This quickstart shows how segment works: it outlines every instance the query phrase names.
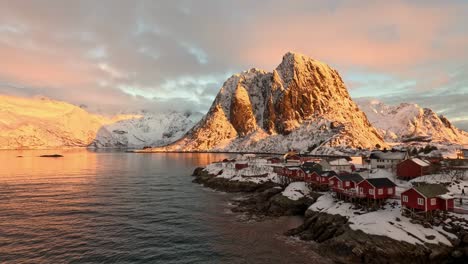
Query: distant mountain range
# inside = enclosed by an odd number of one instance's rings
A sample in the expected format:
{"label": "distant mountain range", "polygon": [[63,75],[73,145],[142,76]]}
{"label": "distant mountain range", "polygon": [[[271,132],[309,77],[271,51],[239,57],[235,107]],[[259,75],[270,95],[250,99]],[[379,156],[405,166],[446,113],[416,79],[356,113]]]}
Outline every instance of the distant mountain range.
{"label": "distant mountain range", "polygon": [[457,128],[447,119],[426,108],[422,108],[415,104],[386,105],[376,100],[359,100],[357,105],[351,98],[338,72],[327,65],[303,55],[289,52],[283,56],[282,62],[271,72],[253,69],[234,75],[224,83],[206,115],[174,112],[160,113],[142,113],[109,117],[90,113],[78,106],[45,98],[23,98],[8,96],[0,96],[0,149],[28,149],[72,147],[117,148],[142,148],[150,145],[145,151],[246,151],[283,152],[290,149],[314,151],[353,148],[372,149],[378,144],[383,147],[388,147],[387,143],[404,142],[430,142],[458,144],[468,144],[468,133]]}
{"label": "distant mountain range", "polygon": [[361,110],[365,112],[369,120],[377,129],[384,139],[389,142],[430,142],[464,144],[468,144],[468,133],[456,127],[445,117],[437,114],[430,109],[421,107],[416,104],[402,103],[396,106],[387,105],[377,100],[363,99],[357,101]]}
{"label": "distant mountain range", "polygon": [[44,98],[23,98],[8,96],[0,96],[0,149],[33,149],[75,147],[93,147],[100,148],[104,147],[117,148],[140,148],[147,146],[163,145],[175,141],[187,132],[200,117],[194,114],[173,112],[156,114],[144,113],[129,115],[119,115],[112,117],[107,117],[90,113],[80,107],[67,103]]}

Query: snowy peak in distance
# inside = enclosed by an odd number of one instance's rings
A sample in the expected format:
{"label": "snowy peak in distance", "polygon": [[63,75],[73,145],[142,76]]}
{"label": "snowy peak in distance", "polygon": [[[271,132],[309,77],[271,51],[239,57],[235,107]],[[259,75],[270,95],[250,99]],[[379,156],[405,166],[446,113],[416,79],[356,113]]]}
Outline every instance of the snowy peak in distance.
{"label": "snowy peak in distance", "polygon": [[139,148],[149,145],[160,145],[167,144],[178,139],[198,121],[201,116],[194,114],[172,112],[168,113],[154,113],[122,114],[111,117],[90,113],[83,108],[75,105],[43,97],[25,98],[0,95],[0,149],[34,149],[80,147],[118,147],[123,148],[132,147]]}
{"label": "snowy peak in distance", "polygon": [[436,113],[428,108],[423,108],[416,104],[404,103],[395,106],[385,104],[379,100],[373,99],[363,99],[356,99],[361,110],[365,112],[369,120],[379,131],[386,141],[393,142],[410,142],[415,141],[462,144],[468,144],[468,133],[455,127],[448,119],[443,116]]}
{"label": "snowy peak in distance", "polygon": [[164,148],[159,148],[147,151],[203,151],[212,150],[235,151],[262,151],[281,152],[291,148],[303,150],[312,150],[321,147],[352,147],[373,148],[376,144],[385,145],[379,134],[371,125],[364,114],[351,99],[341,77],[337,71],[325,64],[300,54],[289,52],[284,55],[280,64],[271,73],[254,68],[232,76],[225,81],[208,112],[201,121],[180,140]]}

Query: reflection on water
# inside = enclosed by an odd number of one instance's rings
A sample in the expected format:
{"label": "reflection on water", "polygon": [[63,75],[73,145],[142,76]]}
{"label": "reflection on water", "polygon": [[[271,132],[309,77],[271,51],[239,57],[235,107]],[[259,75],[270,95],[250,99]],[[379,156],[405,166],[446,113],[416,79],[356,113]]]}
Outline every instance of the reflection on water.
{"label": "reflection on water", "polygon": [[242,223],[237,220],[237,215],[228,212],[228,202],[233,196],[211,191],[191,183],[190,175],[194,167],[225,158],[225,155],[203,154],[135,154],[119,152],[97,152],[78,150],[58,151],[64,158],[40,158],[39,155],[57,153],[57,151],[0,151],[0,258],[0,262],[30,262],[35,263],[76,262],[113,263],[118,262],[207,263],[302,263],[306,261],[321,263],[325,261],[311,250],[312,245],[285,239],[282,232],[299,224],[301,219],[291,218],[278,219],[261,223]]}

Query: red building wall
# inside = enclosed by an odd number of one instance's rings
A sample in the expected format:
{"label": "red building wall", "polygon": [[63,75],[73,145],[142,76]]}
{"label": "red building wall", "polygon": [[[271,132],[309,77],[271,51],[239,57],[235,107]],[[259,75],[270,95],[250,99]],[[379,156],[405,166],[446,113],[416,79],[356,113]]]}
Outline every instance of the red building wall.
{"label": "red building wall", "polygon": [[374,198],[374,196],[369,194],[369,190],[375,188],[366,181],[362,181],[357,185],[358,189],[358,193],[360,194],[364,194],[366,197],[367,198]]}
{"label": "red building wall", "polygon": [[425,175],[429,173],[429,168],[431,167],[427,166],[425,167],[421,166],[410,159],[406,159],[408,160],[403,161],[398,164],[397,165],[397,176],[403,178],[414,178]]}
{"label": "red building wall", "polygon": [[320,177],[320,181],[319,183],[324,185],[328,185],[329,179],[329,177],[321,176]]}
{"label": "red building wall", "polygon": [[[408,190],[403,192],[401,195],[401,200],[402,206],[405,206],[409,208],[412,208],[425,211],[425,204],[426,200],[425,197],[420,194],[412,188]],[[424,202],[423,205],[418,205],[417,202],[418,199],[416,198],[423,198]],[[404,202],[403,196],[406,195],[408,196],[408,202]]]}

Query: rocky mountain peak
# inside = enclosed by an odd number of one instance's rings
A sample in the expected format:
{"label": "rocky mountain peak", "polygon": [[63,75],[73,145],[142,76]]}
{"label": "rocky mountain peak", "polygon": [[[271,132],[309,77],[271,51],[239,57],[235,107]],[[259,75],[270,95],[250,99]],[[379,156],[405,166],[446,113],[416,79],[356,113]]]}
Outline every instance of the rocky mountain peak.
{"label": "rocky mountain peak", "polygon": [[[343,82],[338,72],[327,65],[301,54],[289,52],[284,55],[278,67],[271,73],[256,69],[252,69],[232,76],[223,85],[208,113],[196,127],[186,135],[184,139],[170,146],[171,149],[194,150],[207,150],[201,146],[212,146],[216,149],[270,150],[275,147],[282,151],[295,145],[303,144],[311,146],[323,144],[370,148],[378,144],[385,144],[377,133],[372,127],[365,116],[351,99]],[[226,131],[207,129],[217,123],[221,127],[226,127]],[[278,145],[271,142],[275,137],[288,138]],[[207,134],[202,139],[198,136],[202,130]]]}

